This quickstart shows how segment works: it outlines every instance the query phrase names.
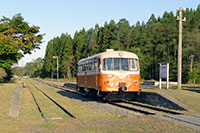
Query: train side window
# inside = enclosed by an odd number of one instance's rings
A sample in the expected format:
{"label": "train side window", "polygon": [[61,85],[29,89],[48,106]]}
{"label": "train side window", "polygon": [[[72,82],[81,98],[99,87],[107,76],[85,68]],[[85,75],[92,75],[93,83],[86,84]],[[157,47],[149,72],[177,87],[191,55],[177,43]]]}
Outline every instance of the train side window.
{"label": "train side window", "polygon": [[86,65],[83,65],[82,67],[82,71],[86,71]]}
{"label": "train side window", "polygon": [[86,71],[90,70],[89,69],[89,64],[87,62],[86,67]]}
{"label": "train side window", "polygon": [[100,66],[101,62],[100,58],[97,58],[97,69],[98,73],[100,70]]}
{"label": "train side window", "polygon": [[137,66],[137,59],[130,59],[130,70],[137,70],[138,69]]}
{"label": "train side window", "polygon": [[92,71],[96,70],[95,69],[95,63],[93,61],[92,66]]}
{"label": "train side window", "polygon": [[89,71],[89,64],[87,62],[86,67],[86,71]]}
{"label": "train side window", "polygon": [[103,70],[106,70],[107,68],[107,63],[105,58],[103,61]]}
{"label": "train side window", "polygon": [[92,69],[92,63],[89,63],[88,66],[89,71],[93,70]]}

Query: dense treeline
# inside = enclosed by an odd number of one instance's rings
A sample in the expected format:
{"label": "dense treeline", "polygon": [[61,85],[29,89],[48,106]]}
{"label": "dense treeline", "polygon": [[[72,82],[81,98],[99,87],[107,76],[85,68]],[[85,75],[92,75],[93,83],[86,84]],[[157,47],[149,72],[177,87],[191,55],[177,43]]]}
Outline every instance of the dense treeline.
{"label": "dense treeline", "polygon": [[[56,37],[49,41],[46,49],[46,53],[44,58],[43,71],[41,75],[43,77],[50,77],[56,74],[56,59],[53,59],[52,56],[59,56],[59,68],[60,76],[66,78],[71,77],[75,74],[76,66],[77,62],[81,59],[104,51],[111,48],[115,50],[123,50],[133,52],[137,54],[140,58],[141,72],[141,77],[145,79],[158,79],[159,73],[159,62],[170,62],[170,80],[177,80],[177,76],[178,34],[178,28],[177,13],[175,16],[173,12],[165,12],[162,17],[156,18],[153,13],[146,23],[142,22],[138,22],[134,25],[129,24],[128,20],[124,19],[118,20],[120,21],[116,23],[113,19],[109,23],[105,22],[104,26],[95,25],[95,27],[88,30],[83,29],[75,33],[73,38],[68,34],[63,34],[59,37]],[[183,82],[190,80],[197,83],[198,78],[197,78],[200,74],[200,8],[200,4],[196,10],[191,9],[187,9],[182,15],[187,18],[187,21],[183,23]],[[190,70],[191,60],[191,55],[194,55],[192,67],[194,71]]]}

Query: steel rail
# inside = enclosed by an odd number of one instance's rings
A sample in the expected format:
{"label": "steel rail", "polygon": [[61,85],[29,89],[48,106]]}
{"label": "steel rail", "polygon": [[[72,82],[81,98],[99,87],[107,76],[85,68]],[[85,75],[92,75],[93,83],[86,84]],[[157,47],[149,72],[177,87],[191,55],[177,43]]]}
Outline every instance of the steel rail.
{"label": "steel rail", "polygon": [[146,111],[139,109],[137,109],[135,108],[122,105],[112,102],[108,102],[110,101],[106,102],[109,103],[109,104],[123,108],[137,112],[147,115],[154,115],[156,114],[148,111]]}
{"label": "steel rail", "polygon": [[50,97],[44,92],[36,86],[31,82],[30,82],[32,85],[44,95],[55,104],[63,111],[71,117],[76,119],[77,118],[73,115],[62,106]]}
{"label": "steel rail", "polygon": [[133,105],[142,107],[154,110],[159,111],[161,111],[167,113],[180,115],[184,113],[182,113],[178,112],[165,109],[151,106],[137,103],[128,101],[123,101],[125,100],[121,101],[128,104],[132,104]]}
{"label": "steel rail", "polygon": [[[41,108],[36,99],[33,93],[30,88],[30,86],[28,86],[29,91],[31,94],[33,98],[38,110],[40,113],[43,119],[44,119],[47,124],[49,123]],[[53,129],[50,127],[49,128],[52,133],[54,133]]]}

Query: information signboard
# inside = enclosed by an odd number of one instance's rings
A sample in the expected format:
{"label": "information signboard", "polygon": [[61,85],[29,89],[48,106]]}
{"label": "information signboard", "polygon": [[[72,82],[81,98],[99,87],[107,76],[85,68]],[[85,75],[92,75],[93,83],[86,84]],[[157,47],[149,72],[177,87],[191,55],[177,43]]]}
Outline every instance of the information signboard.
{"label": "information signboard", "polygon": [[160,67],[160,77],[163,78],[167,78],[167,64],[161,64]]}
{"label": "information signboard", "polygon": [[164,63],[160,63],[160,84],[159,88],[161,89],[161,86],[162,78],[166,78],[167,84],[166,82],[167,88],[168,90],[169,78],[169,63],[162,62]]}

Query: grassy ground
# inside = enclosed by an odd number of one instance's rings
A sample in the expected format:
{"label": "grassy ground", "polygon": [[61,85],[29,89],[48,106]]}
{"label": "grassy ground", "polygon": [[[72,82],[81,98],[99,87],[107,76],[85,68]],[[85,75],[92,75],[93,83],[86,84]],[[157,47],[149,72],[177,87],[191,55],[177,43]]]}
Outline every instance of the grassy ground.
{"label": "grassy ground", "polygon": [[[18,84],[0,84],[0,92],[1,96],[0,99],[1,103],[0,110],[0,132],[50,132],[52,128],[54,132],[197,132],[195,130],[181,126],[179,124],[166,121],[156,118],[149,116],[121,116],[114,114],[107,113],[88,106],[87,102],[83,102],[79,100],[75,100],[71,98],[61,95],[61,93],[58,93],[58,90],[40,84],[33,81],[32,82],[55,100],[64,107],[79,119],[74,120],[61,111],[58,107],[53,104],[40,92],[35,89],[31,84],[24,80],[25,86],[23,89],[22,99],[20,113],[19,117],[15,118],[12,118],[8,116],[9,111],[12,97],[12,95],[17,85]],[[33,100],[32,96],[29,91],[29,87],[31,89],[35,96],[37,100],[49,123],[47,124],[41,116]],[[63,94],[67,92],[62,92]]]}
{"label": "grassy ground", "polygon": [[174,98],[191,108],[197,112],[195,113],[200,113],[200,88],[196,87],[195,87],[192,85],[184,85],[182,90],[174,89],[177,87],[173,86],[168,89],[169,90],[165,89],[159,89],[158,87],[150,86],[141,86],[142,90],[144,91],[148,91],[159,92],[157,93],[161,92],[166,94]]}

